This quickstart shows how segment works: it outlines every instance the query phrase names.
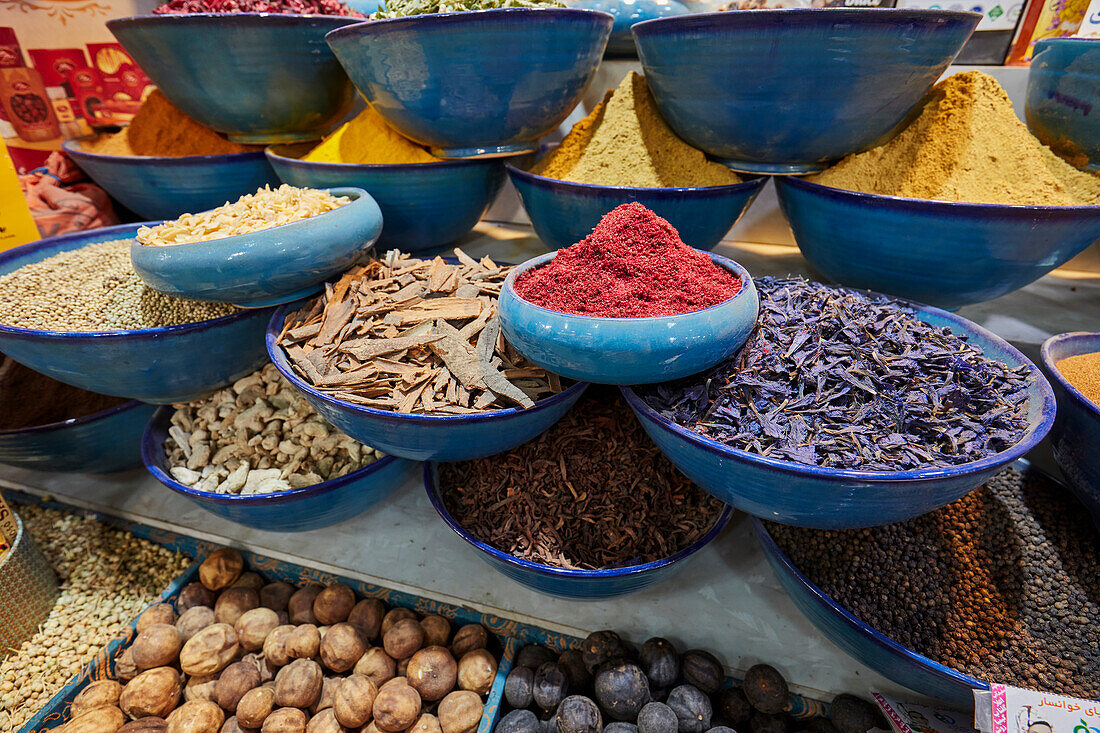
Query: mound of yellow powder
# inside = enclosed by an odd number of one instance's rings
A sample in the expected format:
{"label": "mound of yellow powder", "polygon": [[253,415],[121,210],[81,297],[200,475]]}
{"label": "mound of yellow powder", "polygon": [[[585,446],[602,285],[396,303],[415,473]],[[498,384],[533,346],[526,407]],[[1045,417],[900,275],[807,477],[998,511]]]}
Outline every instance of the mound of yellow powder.
{"label": "mound of yellow powder", "polygon": [[847,157],[809,180],[828,186],[867,193],[962,202],[1027,205],[1100,205],[1100,176],[1078,170],[1061,159],[1039,141],[1017,117],[1007,95],[995,79],[983,72],[971,71],[948,77],[929,92],[918,115],[895,137],[882,146]]}
{"label": "mound of yellow powder", "polygon": [[653,188],[727,185],[741,182],[741,178],[724,166],[707,160],[703,152],[690,146],[675,134],[662,117],[644,77],[631,71],[618,87],[584,119],[576,124],[558,147],[532,168],[533,173],[560,180],[597,185]]}
{"label": "mound of yellow powder", "polygon": [[318,162],[382,165],[433,162],[440,161],[422,146],[406,138],[390,127],[374,109],[368,106],[362,113],[340,127],[304,156],[302,160]]}

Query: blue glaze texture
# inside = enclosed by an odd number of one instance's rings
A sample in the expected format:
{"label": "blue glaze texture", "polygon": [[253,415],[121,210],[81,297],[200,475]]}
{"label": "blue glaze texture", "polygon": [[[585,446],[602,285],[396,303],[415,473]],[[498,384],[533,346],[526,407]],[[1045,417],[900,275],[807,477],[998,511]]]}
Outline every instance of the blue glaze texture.
{"label": "blue glaze texture", "polygon": [[439,490],[438,466],[434,463],[424,463],[424,482],[431,504],[451,529],[479,552],[479,557],[500,573],[517,582],[541,593],[570,600],[601,600],[626,595],[654,585],[674,575],[692,556],[718,536],[732,518],[733,508],[725,507],[713,527],[695,543],[668,557],[649,563],[596,570],[573,570],[553,567],[514,557],[479,540],[459,525],[446,509]]}
{"label": "blue glaze texture", "polygon": [[691,12],[686,5],[676,0],[570,0],[568,6],[609,13],[615,18],[606,53],[610,56],[636,56],[636,50],[631,28],[633,24],[648,20],[686,14]]}
{"label": "blue glaze texture", "polygon": [[952,308],[987,301],[1026,286],[1071,259],[1100,238],[1100,207],[1022,206],[960,203],[857,193],[793,178],[775,179],[781,208],[790,224],[800,249],[811,265],[829,279],[848,286],[879,291],[944,308]]}
{"label": "blue glaze texture", "polygon": [[502,330],[511,345],[533,363],[552,372],[575,379],[604,384],[645,384],[673,380],[702,372],[731,356],[743,345],[754,327],[759,310],[758,293],[749,273],[739,263],[711,253],[712,260],[738,277],[743,287],[734,297],[708,308],[678,315],[640,318],[615,318],[574,315],[545,309],[521,298],[514,290],[516,279],[526,271],[549,263],[557,253],[549,253],[532,259],[515,268],[506,279],[498,301]]}
{"label": "blue glaze texture", "polygon": [[306,161],[297,159],[309,146],[268,148],[267,155],[281,182],[301,187],[353,186],[364,189],[375,199],[381,211],[384,223],[377,247],[381,251],[396,248],[408,253],[434,253],[471,230],[496,197],[505,180],[501,161],[485,160],[393,165],[362,165]]}
{"label": "blue glaze texture", "polygon": [[355,18],[249,13],[199,13],[137,16],[106,21],[108,29],[169,100],[189,116],[241,143],[272,143],[319,139],[351,110],[354,97],[352,84],[324,41],[326,32],[359,21]]}
{"label": "blue glaze texture", "polygon": [[960,50],[981,17],[977,13],[931,10],[818,8],[705,13],[647,21],[632,27],[642,66],[661,112],[680,137],[738,170],[755,173],[790,173],[821,169],[827,162],[872,146],[889,135],[918,103]]}
{"label": "blue glaze texture", "polygon": [[1036,43],[1028,74],[1028,88],[1025,114],[1028,127],[1039,140],[1076,165],[1100,172],[1100,39],[1067,37],[1041,39]]}
{"label": "blue glaze texture", "polygon": [[991,358],[1013,367],[1024,365],[1029,371],[1029,428],[1017,444],[993,456],[958,466],[890,472],[836,469],[806,465],[759,455],[725,445],[680,426],[663,417],[629,387],[620,390],[654,442],[685,475],[719,499],[754,516],[786,524],[821,529],[847,529],[878,526],[922,515],[952,502],[970,492],[1038,444],[1049,431],[1055,419],[1055,397],[1042,372],[1019,351],[995,335],[960,317],[935,308],[908,303],[920,319],[936,326],[946,326]]}
{"label": "blue glaze texture", "polygon": [[558,126],[576,105],[594,76],[614,21],[608,14],[569,8],[509,8],[414,16],[365,22],[328,33],[327,40],[361,93],[391,126],[411,139],[431,147],[438,157],[459,158],[511,154],[535,150],[538,139]]}
{"label": "blue glaze texture", "polygon": [[1057,362],[1068,357],[1100,351],[1100,333],[1077,332],[1057,335],[1050,338],[1042,345],[1041,354],[1046,370],[1053,376],[1052,383],[1057,401],[1057,416],[1050,435],[1055,458],[1074,493],[1092,514],[1095,522],[1100,526],[1100,408],[1088,399],[1062,375],[1056,367]]}
{"label": "blue glaze texture", "polygon": [[[87,390],[154,403],[190,401],[250,373],[267,361],[262,337],[271,312],[267,309],[241,312],[206,321],[175,326],[111,332],[63,332],[26,329],[0,325],[0,351],[28,367],[61,381]],[[45,239],[0,253],[0,275],[65,251],[74,250],[93,243],[134,237],[138,228],[150,222],[101,228]]]}
{"label": "blue glaze texture", "polygon": [[378,239],[383,223],[381,211],[370,195],[360,188],[331,188],[331,195],[351,198],[350,202],[331,211],[306,219],[258,231],[196,243],[166,246],[141,245],[136,239],[131,247],[131,260],[135,271],[150,288],[179,297],[257,307],[287,303],[318,291],[326,280],[339,275],[359,261]]}

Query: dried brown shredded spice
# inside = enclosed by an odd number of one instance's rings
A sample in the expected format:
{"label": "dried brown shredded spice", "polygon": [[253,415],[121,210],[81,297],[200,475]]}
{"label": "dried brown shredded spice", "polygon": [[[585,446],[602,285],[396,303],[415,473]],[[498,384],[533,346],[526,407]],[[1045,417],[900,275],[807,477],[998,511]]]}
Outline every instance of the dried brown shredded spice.
{"label": "dried brown shredded spice", "polygon": [[439,464],[440,492],[446,509],[460,525],[484,542],[521,559],[562,568],[593,569],[648,563],[671,555],[695,543],[716,524],[724,505],[691,483],[659,452],[618,394],[608,388],[592,387],[563,419],[538,438],[506,453],[470,461]]}

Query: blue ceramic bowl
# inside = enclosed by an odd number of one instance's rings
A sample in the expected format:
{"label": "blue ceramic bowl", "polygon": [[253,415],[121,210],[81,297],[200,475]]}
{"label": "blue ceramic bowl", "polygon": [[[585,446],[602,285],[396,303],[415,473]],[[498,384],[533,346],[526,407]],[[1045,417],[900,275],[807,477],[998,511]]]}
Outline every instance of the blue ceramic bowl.
{"label": "blue ceramic bowl", "polygon": [[171,475],[164,448],[171,422],[172,406],[163,406],[156,411],[144,432],[140,454],[147,470],[164,485],[215,515],[244,526],[267,531],[292,532],[312,530],[340,523],[365,512],[400,487],[418,468],[417,462],[387,456],[344,476],[307,487],[261,495],[231,495],[200,491],[177,482]]}
{"label": "blue ceramic bowl", "polygon": [[1100,333],[1075,332],[1053,336],[1042,345],[1041,354],[1045,366],[1053,378],[1052,384],[1057,401],[1057,416],[1051,432],[1051,440],[1055,458],[1074,493],[1091,512],[1096,522],[1100,526],[1100,408],[1069,383],[1056,367],[1057,362],[1068,357],[1100,351]]}
{"label": "blue ceramic bowl", "polygon": [[34,470],[81,473],[108,473],[130,469],[140,465],[141,437],[147,422],[157,408],[137,401],[127,403],[82,417],[28,428],[0,431],[0,463]]}
{"label": "blue ceramic bowl", "polygon": [[855,659],[890,680],[930,698],[950,703],[964,709],[972,709],[974,702],[972,689],[989,689],[989,684],[936,662],[903,646],[882,634],[856,617],[807,579],[778,547],[761,521],[753,517],[754,531],[765,556],[787,594],[803,614],[830,640]]}
{"label": "blue ceramic bowl", "polygon": [[1070,260],[1100,238],[1100,206],[1022,206],[962,203],[858,193],[793,178],[775,179],[780,205],[789,222],[800,250],[812,266],[831,280],[849,286],[879,291],[946,309],[990,300],[1022,288]]}
{"label": "blue ceramic bowl", "polygon": [[644,564],[593,570],[571,570],[541,564],[517,558],[481,541],[457,523],[446,509],[439,491],[438,466],[434,463],[424,463],[424,482],[431,504],[450,528],[464,540],[479,551],[479,556],[492,567],[509,578],[536,591],[561,598],[573,600],[600,600],[629,594],[659,583],[683,568],[684,562],[717,537],[732,518],[733,508],[726,506],[709,532],[692,545],[666,558]]}
{"label": "blue ceramic bowl", "polygon": [[741,290],[732,298],[711,307],[678,315],[637,318],[613,318],[567,314],[540,307],[517,295],[514,288],[517,278],[525,272],[551,262],[557,253],[550,253],[532,259],[515,268],[506,279],[498,303],[502,329],[509,342],[527,359],[549,371],[575,379],[602,384],[646,384],[673,380],[702,372],[731,356],[742,346],[755,326],[759,305],[757,290],[747,270],[733,260],[710,253],[712,260],[738,277],[742,284]]}
{"label": "blue ceramic bowl", "polygon": [[296,158],[309,150],[309,145],[268,149],[267,155],[281,182],[301,187],[353,186],[367,190],[380,207],[384,224],[377,246],[381,250],[398,249],[410,253],[434,253],[471,230],[496,197],[504,181],[503,167],[498,160],[464,161],[393,165],[364,165],[303,161]]}
{"label": "blue ceramic bowl", "polygon": [[766,177],[757,177],[739,184],[707,187],[669,188],[643,188],[602,186],[561,181],[531,173],[509,162],[506,167],[538,236],[551,250],[567,247],[585,238],[599,222],[604,215],[619,205],[630,202],[639,202],[667,220],[676,228],[685,243],[697,249],[710,250],[728,233],[752,203],[767,181]]}
{"label": "blue ceramic bowl", "polygon": [[613,29],[607,47],[607,55],[612,56],[623,56],[632,57],[636,55],[636,49],[631,30],[633,24],[648,20],[686,14],[691,12],[685,5],[675,0],[571,0],[567,6],[609,13],[614,17]]}
{"label": "blue ceramic bowl", "polygon": [[[648,21],[632,26],[642,66],[661,112],[680,137],[735,169],[753,173],[790,174],[823,169],[828,162],[876,145],[900,125],[955,57],[982,16],[976,13],[936,10],[818,8],[706,13]],[[746,73],[730,72],[745,67]]]}
{"label": "blue ceramic bowl", "polygon": [[785,524],[822,529],[850,529],[882,525],[922,515],[959,499],[1036,446],[1053,426],[1056,404],[1051,387],[1038,368],[1016,349],[992,333],[952,313],[909,302],[919,319],[964,337],[988,357],[1014,367],[1025,366],[1029,372],[1029,427],[1019,442],[1011,448],[984,459],[957,466],[889,472],[825,468],[766,457],[724,445],[678,425],[663,417],[629,387],[621,390],[652,440],[685,475],[717,498],[755,516]]}
{"label": "blue ceramic bowl", "polygon": [[573,8],[508,8],[415,16],[366,22],[333,31],[326,38],[360,92],[390,125],[405,136],[428,146],[437,157],[458,158],[508,155],[536,150],[538,138],[556,128],[576,105],[596,72],[613,24],[611,15]]}
{"label": "blue ceramic bowl", "polygon": [[[249,374],[267,361],[262,338],[271,311],[256,309],[185,325],[111,332],[68,332],[27,329],[0,325],[0,351],[28,367],[60,381],[88,390],[153,403],[190,401]],[[0,253],[0,276],[64,251],[74,250],[93,243],[134,237],[138,228],[154,222],[100,228],[41,240]]]}
{"label": "blue ceramic bowl", "polygon": [[138,16],[107,21],[108,29],[171,102],[189,116],[241,143],[272,143],[319,139],[349,113],[355,96],[351,83],[324,41],[325,34],[338,27],[358,22],[357,18],[249,13],[199,13]]}
{"label": "blue ceramic bowl", "polygon": [[1028,127],[1034,135],[1060,155],[1080,167],[1100,171],[1100,44],[1100,39],[1066,37],[1041,39],[1036,43],[1028,76],[1028,90],[1025,112]]}
{"label": "blue ceramic bowl", "polygon": [[173,219],[185,213],[211,209],[270,184],[278,184],[278,179],[261,151],[222,155],[175,157],[124,156],[98,154],[81,151],[79,140],[68,140],[62,146],[66,152],[92,180],[126,207],[144,219]]}

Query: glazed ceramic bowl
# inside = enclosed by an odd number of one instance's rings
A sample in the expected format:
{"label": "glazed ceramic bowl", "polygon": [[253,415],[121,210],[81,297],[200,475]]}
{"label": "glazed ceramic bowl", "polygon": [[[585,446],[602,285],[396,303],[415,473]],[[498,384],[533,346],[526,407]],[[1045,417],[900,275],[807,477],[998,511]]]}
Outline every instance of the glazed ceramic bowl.
{"label": "glazed ceramic bowl", "polygon": [[1100,98],[1100,39],[1068,37],[1041,39],[1036,43],[1028,74],[1028,89],[1025,113],[1028,126],[1032,133],[1061,156],[1081,168],[1100,171],[1100,116],[1097,112],[1097,103]]}
{"label": "glazed ceramic bowl", "polygon": [[607,56],[635,57],[637,52],[631,30],[631,25],[643,21],[691,13],[687,6],[676,0],[570,0],[567,6],[609,13],[615,18],[607,49]]}
{"label": "glazed ceramic bowl", "polygon": [[1071,259],[1100,238],[1100,206],[1066,207],[972,204],[857,193],[793,178],[775,179],[779,200],[803,255],[816,270],[839,284],[878,291],[947,309],[987,301],[1026,286]]}
{"label": "glazed ceramic bowl", "polygon": [[576,105],[596,72],[614,21],[605,13],[569,8],[529,8],[525,7],[422,15],[366,22],[334,30],[326,38],[357,88],[387,123],[405,136],[430,147],[433,154],[445,158],[500,156],[535,151],[538,138],[556,128]]}
{"label": "glazed ceramic bowl", "polygon": [[767,177],[755,177],[739,184],[707,187],[673,188],[642,188],[601,186],[561,181],[531,173],[509,162],[507,170],[538,236],[551,250],[567,247],[585,238],[605,214],[623,203],[639,202],[667,220],[676,228],[685,243],[697,249],[710,250],[728,233],[752,203],[767,181]]}
{"label": "glazed ceramic bowl", "polygon": [[123,205],[144,219],[173,219],[183,214],[215,208],[265,186],[277,184],[278,179],[261,151],[222,155],[174,157],[128,156],[105,155],[82,151],[79,140],[69,140],[62,145],[63,149],[92,180]]}
{"label": "glazed ceramic bowl", "polygon": [[[155,403],[187,402],[249,374],[267,360],[262,337],[271,311],[252,310],[190,324],[123,331],[93,332],[70,332],[29,329],[0,325],[0,351],[21,363],[56,380],[90,391]],[[45,239],[0,253],[0,276],[53,255],[98,242],[133,238],[139,227],[160,222],[150,222],[101,228]]]}
{"label": "glazed ceramic bowl", "polygon": [[196,300],[232,303],[251,308],[281,304],[299,299],[319,291],[325,281],[342,273],[363,257],[374,245],[382,229],[382,214],[372,197],[360,188],[328,188],[333,196],[351,198],[349,203],[314,217],[263,230],[196,243],[165,246],[144,245],[135,240],[131,247],[131,260],[135,271],[149,287],[174,296]]}
{"label": "glazed ceramic bowl", "polygon": [[438,466],[434,463],[424,463],[424,483],[433,507],[452,530],[478,551],[479,557],[496,570],[511,579],[536,591],[549,595],[572,600],[601,600],[620,596],[639,591],[663,581],[684,567],[685,562],[718,536],[732,518],[733,508],[726,506],[709,531],[692,545],[670,556],[649,563],[594,570],[575,570],[559,568],[517,558],[478,539],[460,525],[446,509],[439,488]]}
{"label": "glazed ceramic bowl", "polygon": [[511,345],[531,362],[549,371],[578,380],[607,384],[647,384],[672,380],[702,372],[731,356],[744,344],[755,325],[759,309],[757,290],[747,270],[733,260],[710,253],[712,261],[740,278],[741,289],[734,297],[708,308],[678,315],[637,318],[616,318],[575,315],[549,310],[525,300],[515,292],[515,281],[525,272],[549,263],[557,253],[549,253],[532,259],[515,268],[506,279],[498,301],[502,330]]}
{"label": "glazed ceramic bowl", "polygon": [[359,515],[373,507],[401,486],[419,467],[416,462],[387,456],[344,476],[303,488],[258,495],[220,494],[196,490],[177,481],[171,475],[164,447],[171,424],[172,406],[163,406],[156,411],[145,430],[141,445],[140,456],[148,471],[159,481],[173,491],[184,496],[205,510],[220,517],[244,526],[267,531],[286,532],[306,531],[333,525]]}
{"label": "glazed ceramic bowl", "polygon": [[504,181],[503,167],[500,161],[490,160],[436,162],[394,165],[363,165],[306,161],[297,159],[311,147],[309,145],[270,147],[266,153],[281,182],[300,187],[353,186],[367,190],[380,208],[384,223],[377,247],[382,251],[396,248],[408,253],[434,253],[471,230],[495,199]]}
{"label": "glazed ceramic bowl", "polygon": [[1011,367],[1025,366],[1028,371],[1028,427],[1018,444],[993,456],[956,466],[887,472],[816,467],[764,456],[730,447],[674,423],[654,409],[634,389],[621,388],[625,398],[654,442],[677,467],[695,483],[719,499],[755,516],[785,524],[822,529],[849,529],[883,525],[928,513],[964,496],[1037,445],[1054,424],[1055,402],[1051,387],[1037,367],[1007,342],[977,325],[952,313],[913,303],[906,303],[921,321],[949,329],[988,356]]}
{"label": "glazed ceramic bowl", "polygon": [[1041,355],[1047,371],[1053,377],[1052,384],[1057,401],[1057,416],[1050,435],[1055,458],[1074,493],[1091,512],[1096,522],[1100,526],[1100,408],[1086,397],[1063,376],[1056,366],[1057,362],[1068,357],[1100,351],[1100,333],[1075,332],[1056,335],[1046,340],[1041,349]]}
{"label": "glazed ceramic bowl", "polygon": [[[716,157],[733,169],[754,173],[787,174],[822,170],[828,162],[876,145],[901,124],[957,54],[982,16],[976,13],[938,10],[818,8],[705,13],[648,21],[632,27],[642,66],[659,108],[671,127],[688,143]],[[746,73],[730,73],[744,67]]]}
{"label": "glazed ceramic bowl", "polygon": [[238,142],[263,144],[319,139],[351,111],[354,94],[350,81],[324,41],[325,34],[338,27],[358,22],[357,18],[250,13],[199,13],[134,16],[106,21],[108,28],[127,52],[171,102],[190,117]]}
{"label": "glazed ceramic bowl", "polygon": [[124,404],[85,416],[48,424],[13,430],[0,430],[0,463],[34,470],[81,473],[109,473],[137,467],[141,464],[141,437],[147,422],[157,408],[138,401],[132,401]]}

